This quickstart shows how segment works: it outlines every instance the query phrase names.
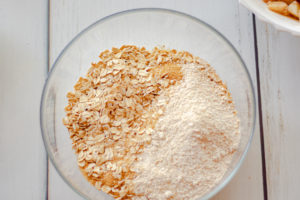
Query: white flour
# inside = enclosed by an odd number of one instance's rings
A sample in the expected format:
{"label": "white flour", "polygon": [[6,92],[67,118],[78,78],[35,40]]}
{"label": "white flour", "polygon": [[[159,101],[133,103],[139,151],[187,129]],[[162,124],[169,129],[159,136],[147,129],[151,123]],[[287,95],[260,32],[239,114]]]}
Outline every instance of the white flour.
{"label": "white flour", "polygon": [[151,144],[145,147],[144,152],[139,155],[139,159],[136,163],[134,167],[138,175],[133,181],[136,194],[142,194],[146,197],[135,197],[132,199],[140,199],[163,200],[169,199],[188,200],[200,197],[209,191],[211,187],[215,186],[220,180],[226,171],[231,160],[233,153],[238,146],[240,138],[239,127],[239,121],[232,103],[227,103],[230,98],[221,95],[225,90],[223,86],[211,80],[208,76],[215,77],[214,72],[210,66],[206,66],[204,70],[200,71],[201,65],[190,64],[182,66],[184,77],[181,83],[171,88],[170,100],[164,113],[158,121],[153,136]]}

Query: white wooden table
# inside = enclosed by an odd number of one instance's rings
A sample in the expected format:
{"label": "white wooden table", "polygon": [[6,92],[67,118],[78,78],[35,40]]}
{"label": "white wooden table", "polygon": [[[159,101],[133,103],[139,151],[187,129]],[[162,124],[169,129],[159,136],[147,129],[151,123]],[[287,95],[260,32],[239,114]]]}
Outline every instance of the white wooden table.
{"label": "white wooden table", "polygon": [[40,132],[39,121],[39,105],[43,85],[46,79],[49,68],[65,45],[80,31],[97,20],[115,12],[133,8],[148,7],[158,7],[167,8],[184,12],[199,18],[210,24],[227,37],[238,50],[249,68],[256,90],[258,106],[258,117],[254,139],[246,159],[238,173],[228,185],[212,199],[244,200],[279,199],[300,199],[300,130],[300,121],[298,115],[300,111],[300,39],[289,34],[280,32],[265,23],[258,20],[248,11],[239,5],[237,0],[185,0],[51,0],[47,1],[35,0],[20,1],[16,0],[0,0],[0,195],[2,200],[38,200],[42,199],[57,200],[69,199],[78,200],[83,199],[68,187],[59,176],[49,161],[44,148]]}

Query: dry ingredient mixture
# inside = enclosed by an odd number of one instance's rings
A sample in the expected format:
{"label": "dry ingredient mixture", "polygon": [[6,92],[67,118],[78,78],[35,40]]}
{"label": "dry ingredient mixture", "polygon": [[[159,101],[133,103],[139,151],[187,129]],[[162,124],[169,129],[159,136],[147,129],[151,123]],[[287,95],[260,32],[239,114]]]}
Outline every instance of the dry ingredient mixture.
{"label": "dry ingredient mixture", "polygon": [[88,181],[98,189],[110,194],[116,199],[152,200],[187,199],[194,199],[203,195],[219,182],[226,171],[240,140],[239,122],[233,102],[228,90],[208,63],[184,51],[168,50],[156,47],[151,51],[133,46],[126,45],[119,48],[104,51],[100,55],[101,61],[92,65],[85,78],[80,78],[74,87],[74,92],[67,93],[68,103],[65,109],[66,115],[63,122],[69,131],[77,157],[78,165]]}

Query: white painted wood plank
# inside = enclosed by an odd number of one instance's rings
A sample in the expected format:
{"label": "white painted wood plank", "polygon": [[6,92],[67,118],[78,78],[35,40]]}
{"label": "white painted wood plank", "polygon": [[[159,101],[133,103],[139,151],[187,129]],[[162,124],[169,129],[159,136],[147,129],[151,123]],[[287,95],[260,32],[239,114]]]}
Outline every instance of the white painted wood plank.
{"label": "white painted wood plank", "polygon": [[10,200],[22,199],[27,200],[40,200],[46,198],[47,182],[47,159],[41,136],[39,122],[39,106],[42,89],[47,73],[47,2],[36,0],[21,1],[13,0],[11,1],[0,1],[0,178],[0,189],[1,199]]}
{"label": "white painted wood plank", "polygon": [[300,88],[299,90],[300,80],[299,76],[300,74],[300,38],[291,35],[287,33],[279,32],[269,25],[267,25],[263,22],[257,21],[257,29],[259,52],[259,62],[262,102],[264,135],[266,155],[267,178],[269,199],[276,200],[285,199],[290,200],[299,199],[300,195],[299,185],[300,187],[300,161],[299,157],[300,147],[299,143],[300,139],[299,129],[300,130],[299,116],[300,110]]}
{"label": "white painted wood plank", "polygon": [[[172,9],[187,13],[197,17],[209,23],[224,34],[234,45],[239,50],[249,69],[256,87],[256,77],[253,36],[252,23],[252,17],[249,12],[239,6],[237,0],[223,1],[216,0],[206,1],[188,0],[190,1],[171,0],[159,1],[161,0],[147,1],[134,0],[104,1],[82,1],[60,0],[51,0],[50,46],[51,62],[52,64],[65,45],[79,32],[90,24],[103,17],[119,11],[133,8],[146,7],[159,7]],[[258,199],[263,199],[261,160],[259,133],[259,124],[257,124],[254,140],[252,146],[248,155],[240,170],[234,178],[214,199]],[[49,176],[49,200],[60,199],[82,199],[65,184],[52,167],[50,167]]]}

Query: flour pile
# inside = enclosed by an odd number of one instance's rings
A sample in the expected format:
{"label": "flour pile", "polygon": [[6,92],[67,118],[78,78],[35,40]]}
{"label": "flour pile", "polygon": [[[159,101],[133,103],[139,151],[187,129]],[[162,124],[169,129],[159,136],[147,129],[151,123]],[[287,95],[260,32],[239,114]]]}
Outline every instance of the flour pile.
{"label": "flour pile", "polygon": [[[136,163],[134,168],[137,172],[138,176],[133,181],[136,193],[145,195],[142,197],[136,197],[132,199],[153,199],[157,200],[172,199],[194,199],[205,194],[212,187],[219,182],[226,171],[234,153],[238,146],[240,138],[239,129],[239,122],[233,103],[228,103],[229,99],[227,95],[224,95],[224,86],[215,82],[212,82],[208,76],[213,76],[213,70],[209,67],[201,71],[201,65],[189,64],[182,66],[184,77],[181,83],[171,88],[169,102],[163,115],[158,121],[153,136],[151,144],[146,147]],[[160,101],[164,101],[164,95]]]}

